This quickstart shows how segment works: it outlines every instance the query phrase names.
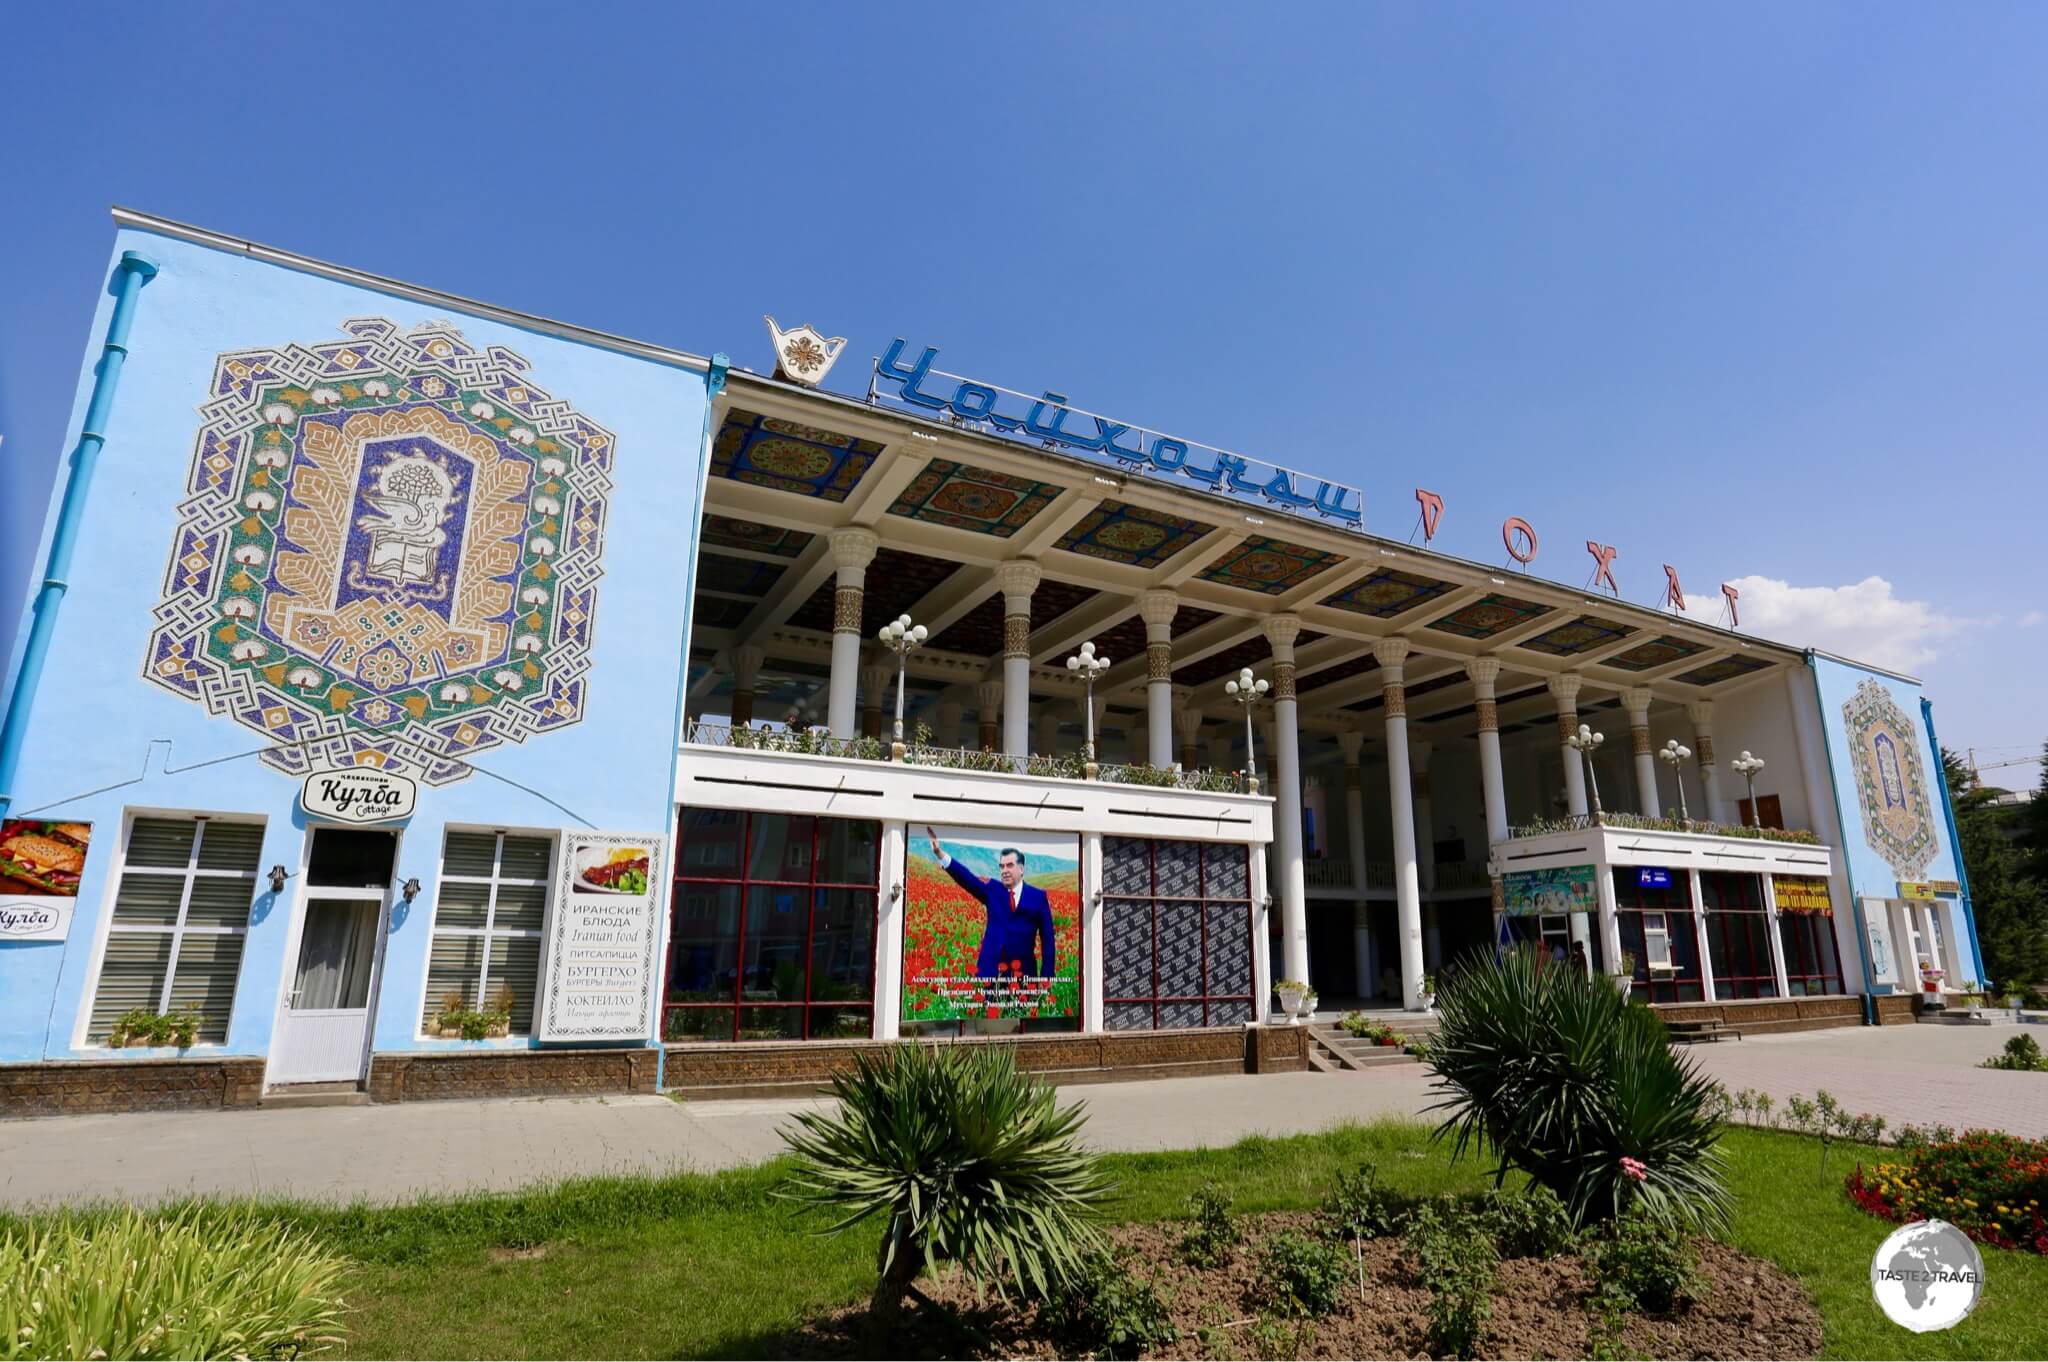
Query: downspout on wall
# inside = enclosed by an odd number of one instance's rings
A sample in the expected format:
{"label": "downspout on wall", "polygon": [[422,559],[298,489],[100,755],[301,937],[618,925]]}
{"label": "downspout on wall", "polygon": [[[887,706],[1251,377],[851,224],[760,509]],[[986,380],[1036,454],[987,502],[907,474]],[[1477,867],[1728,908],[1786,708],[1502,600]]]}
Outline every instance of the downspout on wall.
{"label": "downspout on wall", "polygon": [[1970,946],[1980,977],[1978,981],[1988,994],[1994,982],[1981,976],[1988,971],[1979,943],[1972,899],[1942,753],[1932,716],[1932,701],[1923,694],[1921,698],[1922,715],[1935,761],[1942,771],[1941,788],[1943,810],[1955,867],[1965,922],[1969,930]]}
{"label": "downspout on wall", "polygon": [[126,355],[128,337],[140,288],[158,273],[158,264],[135,251],[122,254],[113,280],[116,298],[91,396],[70,467],[39,590],[32,607],[32,617],[22,659],[0,731],[0,816],[5,814],[13,799],[13,787],[32,709],[68,583],[71,560]]}

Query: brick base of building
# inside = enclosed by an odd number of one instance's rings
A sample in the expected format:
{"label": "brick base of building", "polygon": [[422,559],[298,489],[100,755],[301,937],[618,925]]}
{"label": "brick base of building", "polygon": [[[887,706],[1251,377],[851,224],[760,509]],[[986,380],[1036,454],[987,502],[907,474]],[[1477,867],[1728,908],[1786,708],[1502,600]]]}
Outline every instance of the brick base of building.
{"label": "brick base of building", "polygon": [[210,1058],[64,1061],[0,1066],[0,1117],[28,1117],[96,1113],[253,1107],[262,1094],[265,1060],[260,1057]]}
{"label": "brick base of building", "polygon": [[1887,995],[1876,995],[1873,999],[1879,1025],[1910,1024],[1916,1022],[1920,1004],[1919,997],[1911,993],[1895,993]]}
{"label": "brick base of building", "polygon": [[472,1051],[437,1053],[377,1053],[372,1056],[367,1089],[373,1103],[411,1101],[557,1095],[570,1096],[656,1092],[658,1051],[644,1047],[534,1051]]}
{"label": "brick base of building", "polygon": [[1718,1020],[1728,1028],[1752,1035],[1864,1025],[1863,997],[1859,995],[1738,1000],[1712,1003],[1654,1004],[1653,1010],[1668,1021],[1695,1021]]}
{"label": "brick base of building", "polygon": [[[1142,1032],[966,1037],[944,1043],[962,1046],[1001,1046],[1014,1050],[1020,1068],[1060,1083],[1108,1081],[1221,1073],[1273,1073],[1307,1069],[1307,1029],[1287,1026],[1251,1026]],[[800,1043],[687,1044],[667,1047],[664,1079],[669,1091],[691,1098],[745,1097],[825,1086],[834,1074],[852,1069],[858,1055],[910,1042],[817,1041]]]}

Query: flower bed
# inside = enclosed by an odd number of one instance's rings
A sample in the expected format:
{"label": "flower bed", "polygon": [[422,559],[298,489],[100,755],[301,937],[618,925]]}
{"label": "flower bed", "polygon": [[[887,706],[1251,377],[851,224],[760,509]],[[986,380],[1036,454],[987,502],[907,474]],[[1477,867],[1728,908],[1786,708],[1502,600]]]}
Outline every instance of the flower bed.
{"label": "flower bed", "polygon": [[2048,1204],[2048,1141],[2031,1141],[1996,1132],[1971,1131],[1956,1139],[1912,1150],[1904,1162],[1859,1166],[1846,1181],[1849,1195],[1866,1213],[1901,1223],[1934,1217],[1954,1223],[1973,1239],[1996,1247],[2048,1254],[2048,1219],[2044,1219],[2044,1204]]}

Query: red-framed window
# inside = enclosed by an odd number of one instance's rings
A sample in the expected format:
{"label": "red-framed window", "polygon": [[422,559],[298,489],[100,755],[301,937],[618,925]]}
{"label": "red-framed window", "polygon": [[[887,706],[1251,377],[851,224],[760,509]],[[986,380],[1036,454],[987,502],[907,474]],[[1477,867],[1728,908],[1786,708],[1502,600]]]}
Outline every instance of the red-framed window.
{"label": "red-framed window", "polygon": [[785,1040],[871,1036],[881,824],[875,821],[690,808],[679,815],[662,1036],[671,1041]]}
{"label": "red-framed window", "polygon": [[1700,874],[1702,901],[1706,909],[1707,954],[1714,975],[1717,1000],[1771,998],[1779,996],[1770,940],[1771,933],[1760,876],[1750,873],[1705,871]]}
{"label": "red-framed window", "polygon": [[1249,886],[1249,852],[1243,844],[1109,837],[1103,843],[1104,942],[1104,1024],[1109,1031],[1236,1025],[1254,1020],[1252,952],[1254,926]]}
{"label": "red-framed window", "polygon": [[1792,996],[1838,995],[1844,992],[1831,914],[1816,912],[1788,912],[1781,910],[1778,916],[1779,938],[1785,964],[1789,991]]}
{"label": "red-framed window", "polygon": [[1703,1001],[1704,995],[1697,940],[1687,878],[1681,872],[1673,872],[1669,888],[1644,887],[1637,867],[1629,866],[1612,870],[1618,931],[1623,951],[1635,957],[1634,990],[1651,1003]]}

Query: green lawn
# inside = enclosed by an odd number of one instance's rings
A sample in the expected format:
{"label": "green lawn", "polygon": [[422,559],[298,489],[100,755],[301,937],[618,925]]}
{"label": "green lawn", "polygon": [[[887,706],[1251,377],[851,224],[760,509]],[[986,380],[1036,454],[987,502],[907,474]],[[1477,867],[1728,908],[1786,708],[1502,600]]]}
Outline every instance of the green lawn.
{"label": "green lawn", "polygon": [[[665,1357],[774,1355],[777,1335],[816,1311],[861,1298],[872,1282],[874,1235],[817,1236],[818,1219],[798,1214],[769,1195],[780,1170],[773,1166],[714,1175],[584,1181],[510,1197],[472,1197],[387,1209],[271,1208],[360,1260],[352,1290],[349,1355],[356,1357]],[[1886,1227],[1852,1207],[1840,1185],[1851,1164],[1881,1152],[1837,1144],[1822,1177],[1817,1143],[1791,1134],[1731,1129],[1724,1140],[1738,1205],[1733,1241],[1799,1275],[1821,1303],[1829,1357],[2048,1357],[2048,1259],[1986,1249],[1986,1300],[1968,1321],[1946,1333],[1919,1336],[1891,1325],[1871,1302],[1866,1273]],[[1388,1122],[1281,1140],[1250,1139],[1228,1149],[1109,1157],[1120,1188],[1119,1217],[1135,1220],[1175,1216],[1188,1193],[1210,1178],[1228,1185],[1241,1211],[1313,1207],[1338,1172],[1371,1158],[1391,1186],[1415,1194],[1481,1187],[1486,1170],[1472,1159],[1453,1166],[1418,1124]]]}

